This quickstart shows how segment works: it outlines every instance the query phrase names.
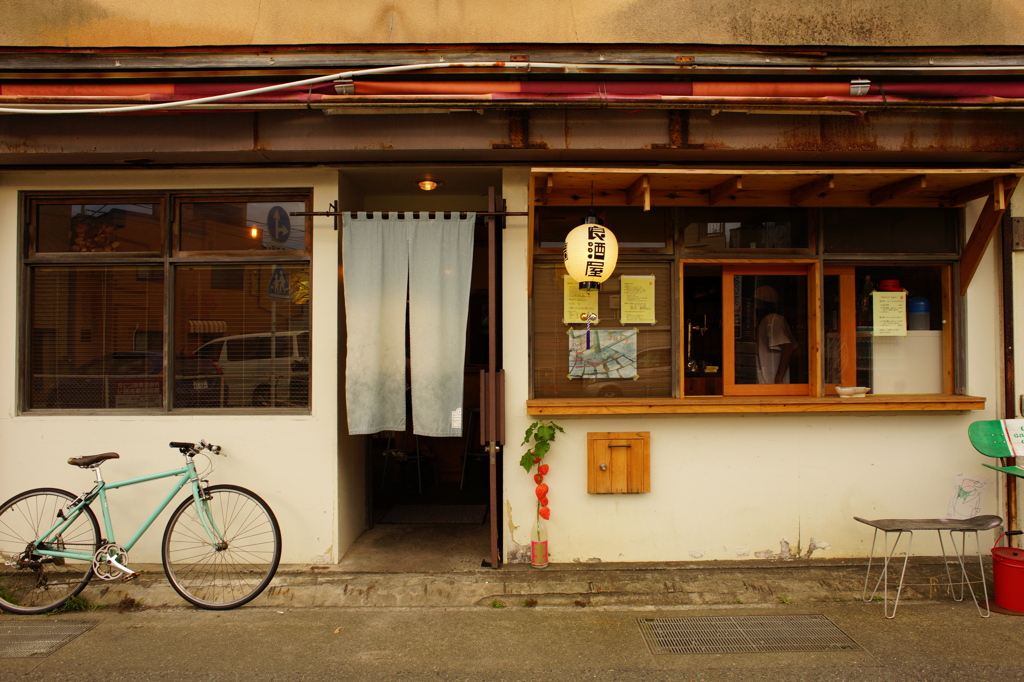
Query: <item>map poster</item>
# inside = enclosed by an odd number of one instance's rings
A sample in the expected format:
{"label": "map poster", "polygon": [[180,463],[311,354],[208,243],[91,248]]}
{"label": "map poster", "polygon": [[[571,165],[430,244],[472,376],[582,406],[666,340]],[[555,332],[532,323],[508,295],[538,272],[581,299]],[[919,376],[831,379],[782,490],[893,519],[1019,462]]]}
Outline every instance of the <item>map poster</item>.
{"label": "map poster", "polygon": [[653,275],[647,276],[623,275],[620,278],[621,286],[621,295],[620,324],[655,324],[655,279]]}
{"label": "map poster", "polygon": [[873,302],[873,336],[907,336],[906,292],[889,292],[875,291],[871,294]]}
{"label": "map poster", "polygon": [[[586,314],[592,314],[597,315],[599,302],[598,291],[593,289],[581,290],[577,282],[567,275],[563,275],[563,324],[577,324],[586,323]],[[599,322],[599,317],[591,320],[592,324]]]}
{"label": "map poster", "polygon": [[589,330],[590,348],[587,347],[588,330],[570,329],[568,333],[569,341],[569,378],[632,379],[637,378],[637,330]]}

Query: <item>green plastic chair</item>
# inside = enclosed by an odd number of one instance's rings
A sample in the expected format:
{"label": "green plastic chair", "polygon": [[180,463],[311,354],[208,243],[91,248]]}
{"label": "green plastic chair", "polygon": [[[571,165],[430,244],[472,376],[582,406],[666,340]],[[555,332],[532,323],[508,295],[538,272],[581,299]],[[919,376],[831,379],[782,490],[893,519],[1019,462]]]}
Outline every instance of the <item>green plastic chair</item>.
{"label": "green plastic chair", "polygon": [[[976,450],[987,457],[1013,460],[1014,455],[1006,439],[1002,420],[988,420],[973,422],[967,430],[971,443]],[[1024,469],[1015,465],[1005,466],[997,466],[983,463],[984,467],[1019,477],[1024,477]]]}

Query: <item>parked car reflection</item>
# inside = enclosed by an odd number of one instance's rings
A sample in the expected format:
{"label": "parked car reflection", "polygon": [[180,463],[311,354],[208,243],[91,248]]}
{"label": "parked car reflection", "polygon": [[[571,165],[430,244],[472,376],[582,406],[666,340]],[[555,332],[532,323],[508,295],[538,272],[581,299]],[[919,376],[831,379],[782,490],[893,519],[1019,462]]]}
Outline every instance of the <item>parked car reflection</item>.
{"label": "parked car reflection", "polygon": [[637,379],[583,379],[586,383],[584,390],[586,395],[600,397],[672,397],[672,362],[673,352],[671,346],[658,346],[637,351]]}
{"label": "parked car reflection", "polygon": [[[163,403],[163,354],[158,352],[138,351],[122,351],[98,357],[62,376],[56,378],[46,402],[47,407],[58,409],[159,408]],[[218,366],[209,359],[183,354],[175,357],[174,407],[189,408],[218,407],[222,404],[222,374]]]}

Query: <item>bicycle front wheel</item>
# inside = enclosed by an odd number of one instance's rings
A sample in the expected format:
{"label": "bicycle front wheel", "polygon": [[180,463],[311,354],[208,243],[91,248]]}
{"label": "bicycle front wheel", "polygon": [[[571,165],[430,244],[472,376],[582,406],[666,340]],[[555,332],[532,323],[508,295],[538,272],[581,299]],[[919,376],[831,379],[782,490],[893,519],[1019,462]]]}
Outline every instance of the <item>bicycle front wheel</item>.
{"label": "bicycle front wheel", "polygon": [[[42,488],[27,491],[13,497],[0,506],[0,608],[11,613],[26,615],[44,613],[57,608],[84,589],[93,575],[91,558],[100,544],[100,532],[96,518],[90,507],[85,507],[63,532],[44,544],[37,544],[38,537],[63,518],[68,506],[78,498],[71,493],[60,489]],[[81,551],[91,556],[89,560],[44,556],[34,551],[40,548]]]}
{"label": "bicycle front wheel", "polygon": [[277,520],[269,506],[253,492],[234,485],[216,485],[206,489],[211,532],[219,535],[216,542],[211,541],[193,498],[186,499],[172,514],[163,537],[162,558],[166,576],[177,593],[190,603],[205,609],[231,609],[249,602],[261,593],[271,581],[278,567],[281,551],[281,538]]}

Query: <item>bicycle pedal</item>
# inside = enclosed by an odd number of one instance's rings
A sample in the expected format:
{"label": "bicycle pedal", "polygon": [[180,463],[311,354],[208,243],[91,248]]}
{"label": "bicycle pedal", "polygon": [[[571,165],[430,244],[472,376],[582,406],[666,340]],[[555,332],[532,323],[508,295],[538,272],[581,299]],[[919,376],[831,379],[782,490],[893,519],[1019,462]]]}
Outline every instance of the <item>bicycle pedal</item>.
{"label": "bicycle pedal", "polygon": [[142,574],[139,572],[128,571],[123,577],[123,582],[129,582],[135,580]]}

